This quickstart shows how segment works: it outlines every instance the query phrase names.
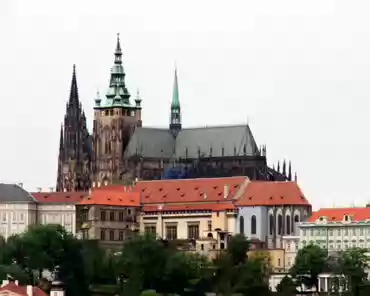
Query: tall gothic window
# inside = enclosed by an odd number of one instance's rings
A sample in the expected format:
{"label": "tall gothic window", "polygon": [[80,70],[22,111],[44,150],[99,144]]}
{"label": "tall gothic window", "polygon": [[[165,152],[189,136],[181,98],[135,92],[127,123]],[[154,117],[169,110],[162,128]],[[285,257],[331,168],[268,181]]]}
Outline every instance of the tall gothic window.
{"label": "tall gothic window", "polygon": [[274,231],[275,226],[274,228],[275,223],[273,214],[270,214],[269,217],[269,231],[270,235],[273,235]]}
{"label": "tall gothic window", "polygon": [[283,228],[282,230],[283,224],[283,218],[282,214],[279,214],[278,217],[278,234],[281,235],[282,235],[282,232]]}
{"label": "tall gothic window", "polygon": [[251,218],[251,234],[253,235],[257,234],[257,224],[256,217],[254,214]]}
{"label": "tall gothic window", "polygon": [[290,235],[291,231],[291,219],[290,215],[287,215],[286,218],[286,234],[289,235]]}
{"label": "tall gothic window", "polygon": [[240,216],[239,221],[239,230],[240,234],[244,235],[244,217],[242,216]]}
{"label": "tall gothic window", "polygon": [[299,216],[296,214],[294,217],[294,222],[297,223],[299,222]]}

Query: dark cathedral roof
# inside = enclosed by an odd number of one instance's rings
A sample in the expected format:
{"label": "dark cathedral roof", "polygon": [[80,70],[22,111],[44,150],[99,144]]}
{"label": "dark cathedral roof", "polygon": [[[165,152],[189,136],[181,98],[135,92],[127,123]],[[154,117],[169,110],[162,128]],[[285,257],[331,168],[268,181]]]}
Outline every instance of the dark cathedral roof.
{"label": "dark cathedral roof", "polygon": [[207,156],[218,157],[237,156],[241,155],[252,156],[256,156],[261,155],[252,133],[248,125],[233,125],[229,126],[187,128],[180,130],[176,138],[169,129],[147,128],[140,128],[136,129],[130,140],[125,152],[125,157],[129,157],[137,155],[148,158],[188,158],[193,159]]}

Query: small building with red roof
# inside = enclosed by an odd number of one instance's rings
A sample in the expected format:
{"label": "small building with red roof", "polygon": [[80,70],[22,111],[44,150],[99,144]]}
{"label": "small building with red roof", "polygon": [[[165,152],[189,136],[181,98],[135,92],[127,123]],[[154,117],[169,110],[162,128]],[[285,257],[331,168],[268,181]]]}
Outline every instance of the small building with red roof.
{"label": "small building with red roof", "polygon": [[241,195],[235,201],[234,205],[238,210],[237,228],[237,233],[242,233],[247,237],[265,242],[267,248],[283,248],[282,239],[284,235],[293,235],[298,233],[297,225],[301,221],[305,221],[311,214],[311,206],[297,183],[292,181],[250,181]]}
{"label": "small building with red roof", "polygon": [[76,234],[76,214],[75,205],[81,201],[85,197],[90,193],[84,192],[37,192],[31,193],[32,197],[36,200],[37,204],[37,222],[41,224],[60,224],[69,232]]}
{"label": "small building with red roof", "polygon": [[357,247],[370,249],[370,207],[354,207],[350,208],[323,208],[313,212],[311,217],[305,222],[300,223],[300,246],[303,247],[309,244],[317,244],[321,247],[329,250],[329,252],[346,250],[348,248]]}
{"label": "small building with red roof", "polygon": [[3,281],[0,288],[0,296],[10,296],[8,295],[17,296],[48,296],[48,294],[38,287],[30,285],[24,286],[19,285],[18,280],[14,281],[4,280]]}
{"label": "small building with red roof", "polygon": [[93,189],[90,194],[84,197],[76,206],[76,233],[80,238],[89,239],[97,239],[105,246],[110,247],[121,246],[122,243],[132,232],[139,231],[139,221],[141,205],[140,204],[140,193],[128,191],[125,186],[108,186],[100,188]]}

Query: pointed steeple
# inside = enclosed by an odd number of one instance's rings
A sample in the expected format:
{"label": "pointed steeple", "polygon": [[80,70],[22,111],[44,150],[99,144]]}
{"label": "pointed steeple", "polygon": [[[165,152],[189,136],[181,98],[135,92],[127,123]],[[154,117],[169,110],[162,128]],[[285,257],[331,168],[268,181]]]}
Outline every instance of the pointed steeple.
{"label": "pointed steeple", "polygon": [[60,138],[59,153],[59,158],[61,158],[61,152],[63,152],[64,146],[63,128],[63,125],[61,125],[60,134]]}
{"label": "pointed steeple", "polygon": [[277,172],[280,173],[280,163],[278,160],[277,167]]}
{"label": "pointed steeple", "polygon": [[119,34],[117,34],[117,39],[116,46],[114,54],[115,58],[113,67],[111,69],[111,74],[108,92],[106,93],[107,100],[104,101],[104,104],[99,106],[96,103],[95,107],[114,107],[112,106],[121,107],[131,107],[129,99],[130,95],[126,87],[125,82],[125,74],[124,69],[122,63],[122,51]]}
{"label": "pointed steeple", "polygon": [[177,73],[177,69],[175,68],[174,76],[173,95],[172,94],[171,110],[170,129],[176,137],[182,126],[181,123],[181,111],[179,97],[178,82]]}
{"label": "pointed steeple", "polygon": [[179,93],[178,86],[177,68],[175,68],[174,75],[173,93],[172,97],[171,108],[172,109],[180,109]]}
{"label": "pointed steeple", "polygon": [[297,182],[297,172],[295,172],[294,181]]}
{"label": "pointed steeple", "polygon": [[286,175],[286,160],[284,159],[283,164],[282,173],[285,177]]}
{"label": "pointed steeple", "polygon": [[288,180],[291,181],[292,181],[292,174],[291,161],[289,161],[288,174]]}
{"label": "pointed steeple", "polygon": [[79,101],[78,90],[76,74],[76,65],[74,64],[73,66],[73,70],[71,84],[69,101],[68,105],[71,107],[72,106],[76,108],[78,108],[80,102]]}

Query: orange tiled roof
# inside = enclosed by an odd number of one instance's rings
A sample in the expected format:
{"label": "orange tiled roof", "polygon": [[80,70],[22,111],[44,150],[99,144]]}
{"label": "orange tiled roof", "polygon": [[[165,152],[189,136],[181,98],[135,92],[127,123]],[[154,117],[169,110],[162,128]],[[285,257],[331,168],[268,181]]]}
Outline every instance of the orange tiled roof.
{"label": "orange tiled roof", "polygon": [[35,198],[37,202],[44,203],[56,203],[60,204],[69,203],[77,203],[81,201],[82,199],[88,195],[88,192],[39,192],[35,193],[31,193],[31,195]]}
{"label": "orange tiled roof", "polygon": [[342,221],[345,215],[349,215],[352,216],[353,220],[357,222],[364,221],[368,219],[370,219],[370,208],[365,207],[363,208],[325,208],[319,209],[319,210],[312,213],[312,215],[308,221],[310,222],[314,222],[321,217],[326,217],[328,221],[333,222],[338,222]]}
{"label": "orange tiled roof", "polygon": [[146,212],[171,212],[192,211],[214,211],[212,212],[220,211],[233,210],[235,209],[234,205],[230,202],[226,202],[228,203],[200,203],[190,204],[170,205],[164,204],[162,208],[162,209],[157,206],[151,205],[146,205],[143,207],[143,211]]}
{"label": "orange tiled roof", "polygon": [[[11,282],[0,288],[0,292],[3,292],[8,291],[17,295],[23,296],[27,296],[27,288],[24,286],[20,286],[16,284],[13,282]],[[36,296],[49,296],[43,290],[37,287],[33,287],[33,295]]]}
{"label": "orange tiled roof", "polygon": [[[141,197],[141,202],[145,205],[149,204],[172,203],[189,203],[202,201],[203,202],[207,201],[211,202],[220,201],[231,200],[239,188],[244,182],[248,181],[248,177],[230,177],[226,178],[207,178],[193,179],[171,180],[147,181],[141,181],[137,182],[133,189],[134,192],[140,193]],[[228,191],[226,198],[224,196],[225,185],[227,185]]]}
{"label": "orange tiled roof", "polygon": [[140,194],[135,192],[124,192],[123,187],[120,191],[116,186],[113,190],[108,187],[104,189],[99,188],[98,190],[92,190],[91,195],[87,196],[78,203],[81,205],[105,205],[110,206],[131,207],[140,207]]}
{"label": "orange tiled roof", "polygon": [[284,205],[310,205],[296,182],[287,182],[283,181],[279,182],[263,181],[251,181],[248,185],[242,196],[238,200],[236,203],[237,206],[261,206]]}

